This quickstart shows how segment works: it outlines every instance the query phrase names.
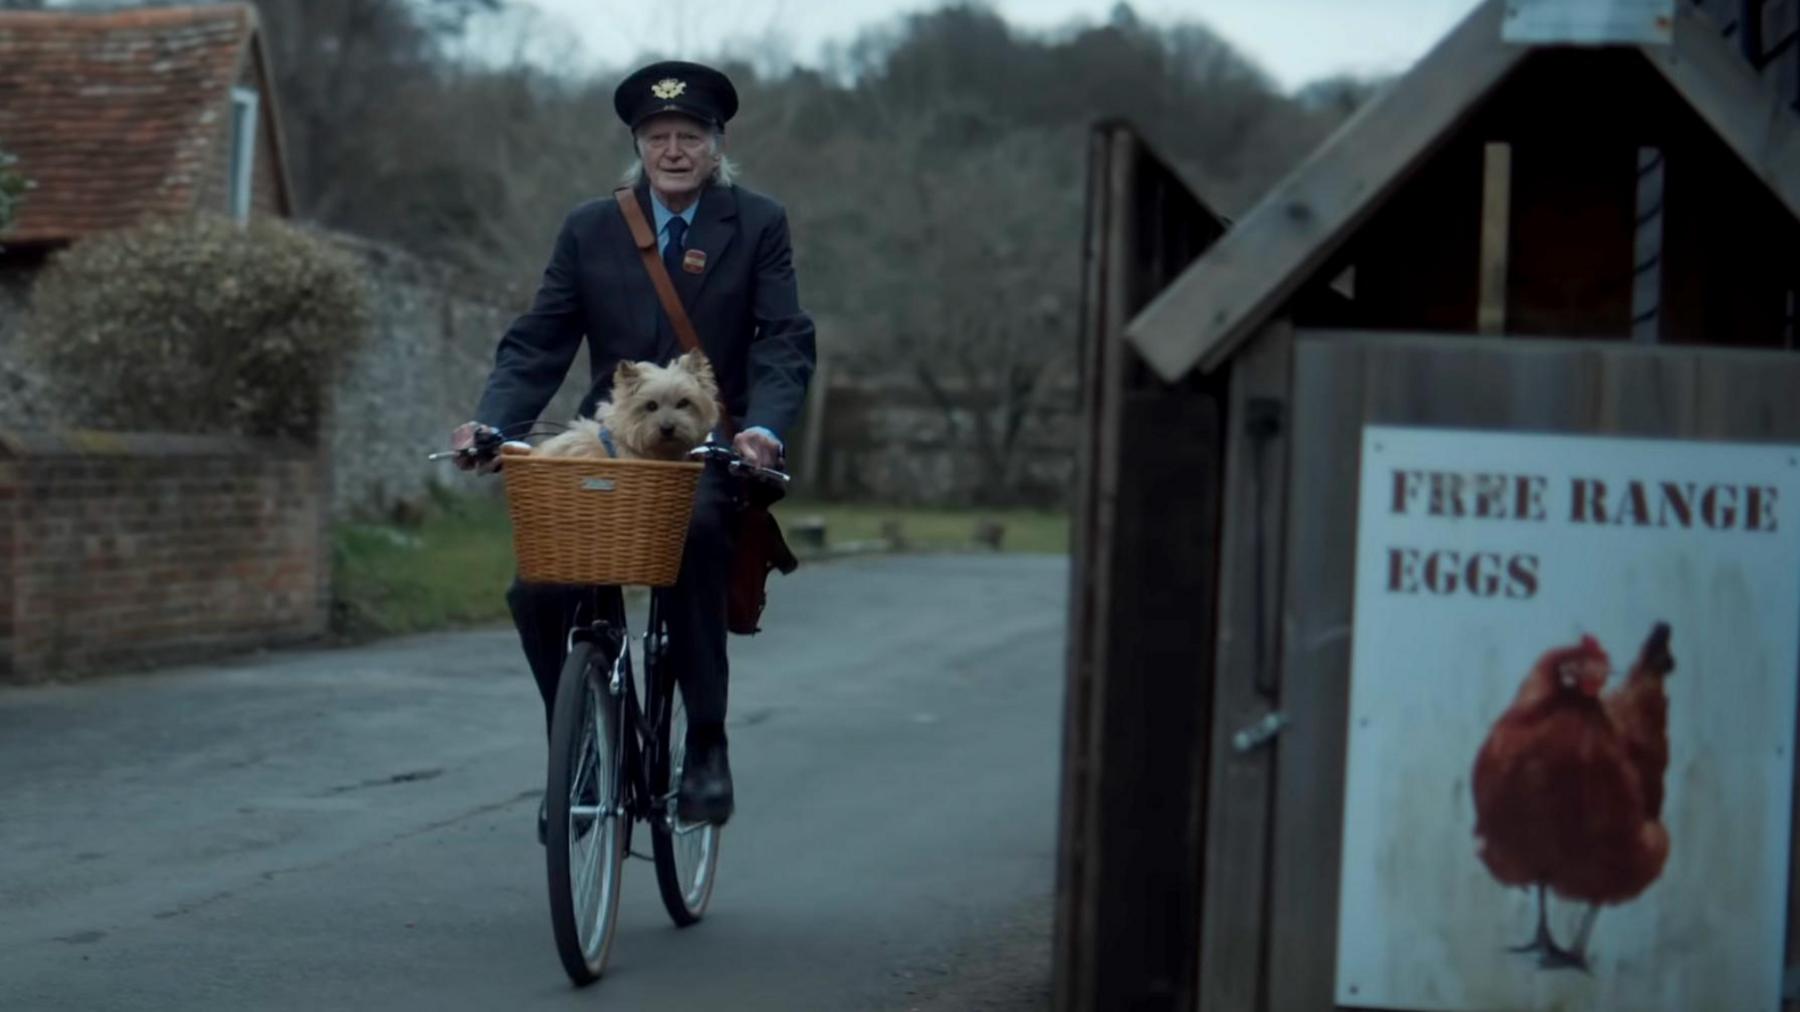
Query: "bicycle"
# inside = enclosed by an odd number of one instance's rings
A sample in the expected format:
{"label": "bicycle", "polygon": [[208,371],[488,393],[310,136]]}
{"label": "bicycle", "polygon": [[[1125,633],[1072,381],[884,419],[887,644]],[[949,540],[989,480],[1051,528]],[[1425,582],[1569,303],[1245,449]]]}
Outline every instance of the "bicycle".
{"label": "bicycle", "polygon": [[[722,827],[713,823],[685,824],[677,818],[676,803],[685,752],[686,715],[682,695],[665,663],[670,637],[659,606],[661,590],[652,590],[643,645],[642,699],[634,672],[623,599],[609,588],[594,587],[577,611],[553,703],[546,787],[548,825],[546,852],[552,924],[559,956],[568,975],[577,986],[592,983],[603,973],[613,940],[625,856],[646,857],[631,849],[631,834],[638,821],[649,825],[659,891],[667,913],[678,927],[688,927],[704,918],[714,886]],[[724,466],[735,477],[768,482],[784,490],[790,478],[781,471],[753,465],[728,448],[707,443],[691,452],[691,458]],[[438,458],[464,452],[483,457],[498,452],[500,437],[492,434],[465,450],[433,455]]]}

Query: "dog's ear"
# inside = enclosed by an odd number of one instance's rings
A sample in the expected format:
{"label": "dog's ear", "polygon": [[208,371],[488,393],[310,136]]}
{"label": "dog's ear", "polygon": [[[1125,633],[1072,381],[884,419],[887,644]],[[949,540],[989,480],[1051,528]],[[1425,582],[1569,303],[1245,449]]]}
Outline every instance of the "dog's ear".
{"label": "dog's ear", "polygon": [[682,354],[677,364],[692,375],[705,387],[716,394],[716,378],[709,360],[701,350],[695,349]]}
{"label": "dog's ear", "polygon": [[638,365],[630,361],[620,361],[615,370],[613,380],[613,389],[623,394],[635,388],[642,381],[642,374]]}

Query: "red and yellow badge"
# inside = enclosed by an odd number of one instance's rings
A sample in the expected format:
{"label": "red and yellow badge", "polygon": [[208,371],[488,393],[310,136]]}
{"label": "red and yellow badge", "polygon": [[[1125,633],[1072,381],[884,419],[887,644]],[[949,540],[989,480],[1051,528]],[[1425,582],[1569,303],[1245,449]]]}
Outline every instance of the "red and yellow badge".
{"label": "red and yellow badge", "polygon": [[706,261],[706,255],[704,251],[699,249],[689,249],[685,251],[682,263],[683,270],[688,273],[697,274],[704,272]]}

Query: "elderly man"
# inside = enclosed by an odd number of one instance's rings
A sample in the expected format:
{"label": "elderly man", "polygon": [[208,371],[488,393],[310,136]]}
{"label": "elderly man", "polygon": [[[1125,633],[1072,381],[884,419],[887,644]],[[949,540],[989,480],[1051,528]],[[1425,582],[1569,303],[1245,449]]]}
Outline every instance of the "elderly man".
{"label": "elderly man", "polygon": [[[736,425],[735,450],[759,464],[772,465],[782,458],[782,436],[799,415],[815,361],[814,324],[799,305],[785,210],[776,201],[734,184],[731,165],[721,151],[725,126],[737,110],[738,96],[725,74],[688,62],[661,62],[638,70],[617,86],[613,106],[635,137],[636,158],[629,179],[651,220],[663,259],[719,381],[722,400]],[[563,222],[532,305],[503,336],[475,418],[453,433],[453,444],[465,447],[483,425],[511,434],[538,417],[561,385],[583,339],[588,340],[591,384],[580,410],[585,415],[608,396],[615,365],[624,360],[669,361],[681,350],[616,200],[607,197],[580,205]],[[672,656],[688,714],[687,757],[679,790],[678,815],[685,820],[723,822],[734,810],[724,728],[727,697],[727,581],[735,490],[720,469],[709,468],[700,486],[678,583],[666,599]],[[549,718],[578,590],[514,582],[507,599]],[[544,839],[544,812],[539,808],[539,839]]]}

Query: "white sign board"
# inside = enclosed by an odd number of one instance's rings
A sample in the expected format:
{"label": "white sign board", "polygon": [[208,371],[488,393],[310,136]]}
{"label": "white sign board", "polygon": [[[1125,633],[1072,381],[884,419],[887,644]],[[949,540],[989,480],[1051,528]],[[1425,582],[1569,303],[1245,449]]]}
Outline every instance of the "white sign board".
{"label": "white sign board", "polygon": [[1503,40],[1510,43],[1590,45],[1669,44],[1671,37],[1676,0],[1508,0],[1502,26]]}
{"label": "white sign board", "polygon": [[[1371,427],[1365,430],[1361,474],[1336,994],[1341,1005],[1412,1010],[1589,1009],[1682,1012],[1699,1009],[1778,1010],[1782,974],[1800,642],[1800,448]],[[1550,897],[1541,936],[1537,885]]]}

